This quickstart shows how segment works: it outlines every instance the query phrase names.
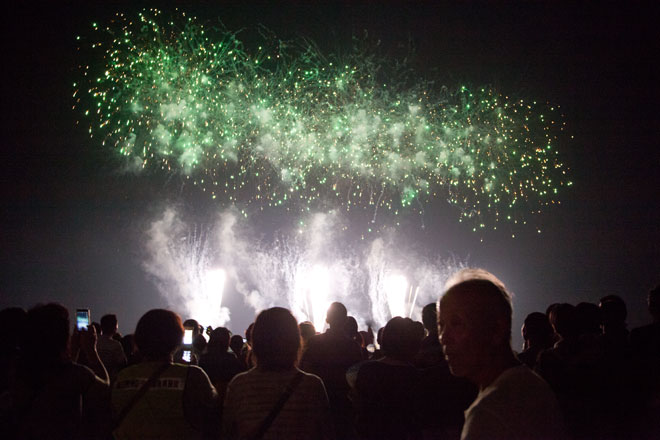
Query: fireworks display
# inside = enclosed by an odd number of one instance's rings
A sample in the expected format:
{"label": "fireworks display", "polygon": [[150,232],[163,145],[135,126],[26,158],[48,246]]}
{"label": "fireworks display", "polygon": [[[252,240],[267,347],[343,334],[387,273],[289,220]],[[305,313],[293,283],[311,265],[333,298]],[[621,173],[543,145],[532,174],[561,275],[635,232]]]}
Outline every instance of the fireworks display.
{"label": "fireworks display", "polygon": [[528,216],[557,201],[560,188],[571,185],[555,149],[565,126],[558,106],[509,97],[489,87],[439,87],[415,77],[406,69],[357,49],[346,55],[323,55],[312,43],[285,43],[265,35],[263,43],[250,52],[235,33],[204,26],[183,13],[168,21],[157,9],[130,17],[119,14],[109,26],[93,25],[92,37],[80,39],[82,53],[92,52],[81,68],[83,80],[76,82],[74,96],[91,135],[111,145],[134,166],[179,174],[225,204],[242,204],[263,208],[280,206],[300,214],[339,208],[367,211],[375,223],[380,212],[395,216],[420,211],[433,199],[442,199],[459,208],[461,220],[470,220],[474,228],[497,227],[498,222],[526,223]]}
{"label": "fireworks display", "polygon": [[[146,234],[146,258],[143,265],[169,306],[206,325],[226,325],[230,318],[234,327],[243,315],[239,310],[247,308],[255,313],[273,306],[286,306],[299,321],[310,320],[319,332],[324,329],[327,309],[333,301],[344,303],[363,329],[369,324],[376,328],[382,327],[394,316],[420,317],[422,307],[429,302],[434,302],[447,279],[466,264],[455,259],[429,258],[417,252],[399,237],[384,235],[373,240],[353,241],[343,226],[343,220],[339,214],[316,213],[305,219],[309,226],[302,234],[279,234],[275,240],[262,240],[236,208],[222,211],[203,226],[189,220],[188,216],[175,208],[167,208],[153,220]],[[246,326],[254,316],[250,314]]]}
{"label": "fireworks display", "polygon": [[226,272],[217,265],[217,251],[213,239],[213,229],[206,227],[190,227],[182,221],[174,210],[167,209],[160,218],[153,222],[147,234],[146,249],[149,258],[143,264],[147,273],[152,277],[161,293],[172,305],[176,305],[179,309],[207,324],[224,325],[230,318],[230,310],[222,306],[223,295],[225,290]]}

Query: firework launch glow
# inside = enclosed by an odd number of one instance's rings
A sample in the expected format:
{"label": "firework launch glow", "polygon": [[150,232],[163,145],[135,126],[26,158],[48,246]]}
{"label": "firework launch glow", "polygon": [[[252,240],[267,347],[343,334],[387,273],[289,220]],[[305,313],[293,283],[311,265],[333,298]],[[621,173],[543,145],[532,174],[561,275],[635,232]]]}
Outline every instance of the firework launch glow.
{"label": "firework launch glow", "polygon": [[383,211],[396,223],[399,215],[423,212],[425,204],[440,198],[459,208],[460,220],[469,220],[473,229],[496,227],[500,222],[523,223],[546,206],[557,203],[560,189],[571,184],[555,149],[566,127],[558,105],[510,97],[490,87],[442,87],[415,77],[411,70],[357,48],[344,55],[324,55],[310,42],[286,43],[264,35],[263,44],[249,51],[236,33],[204,25],[182,12],[168,20],[157,10],[144,11],[132,17],[120,14],[108,26],[93,24],[92,37],[79,37],[81,54],[91,53],[81,65],[82,80],[76,82],[74,96],[91,136],[100,138],[138,168],[161,169],[180,175],[226,205],[255,206],[258,210],[280,206],[305,219],[309,212],[327,212],[337,208],[366,211],[374,225]]}
{"label": "firework launch glow", "polygon": [[266,308],[280,305],[289,308],[299,321],[310,320],[319,332],[323,330],[328,307],[332,301],[342,301],[363,329],[370,324],[374,329],[384,326],[393,316],[410,316],[419,320],[422,306],[435,301],[447,278],[465,265],[454,259],[427,258],[410,249],[394,235],[380,237],[371,241],[351,241],[342,225],[342,216],[335,214],[314,214],[308,219],[309,227],[301,234],[281,235],[269,241],[258,238],[245,218],[235,209],[223,210],[203,228],[188,219],[179,211],[171,207],[166,209],[153,220],[147,234],[147,257],[143,267],[154,279],[162,295],[174,309],[182,311],[205,325],[225,325],[229,320],[229,310],[222,303],[223,295],[239,299],[256,313]]}

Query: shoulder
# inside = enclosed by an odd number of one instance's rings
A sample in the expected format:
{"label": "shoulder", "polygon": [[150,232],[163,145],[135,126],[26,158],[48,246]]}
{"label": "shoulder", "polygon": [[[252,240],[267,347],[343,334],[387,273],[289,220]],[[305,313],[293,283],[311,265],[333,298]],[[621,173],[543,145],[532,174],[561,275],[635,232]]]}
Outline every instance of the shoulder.
{"label": "shoulder", "polygon": [[204,379],[208,381],[208,376],[204,370],[200,367],[196,365],[188,365],[174,364],[175,368],[179,368],[185,371],[187,376],[190,378],[200,379]]}
{"label": "shoulder", "polygon": [[370,377],[374,374],[377,374],[383,370],[387,370],[387,366],[382,362],[378,360],[369,360],[358,363],[354,366],[357,370],[358,377]]}
{"label": "shoulder", "polygon": [[318,376],[303,371],[298,369],[298,374],[302,374],[302,378],[299,386],[308,401],[314,401],[318,404],[322,405],[327,405],[328,403],[327,391],[323,382]]}
{"label": "shoulder", "polygon": [[231,380],[228,385],[228,387],[235,388],[243,386],[246,384],[254,382],[260,380],[261,375],[258,371],[256,367],[253,367],[252,369],[236,374]]}
{"label": "shoulder", "polygon": [[96,375],[89,367],[74,362],[63,364],[62,374],[68,377],[74,382],[80,383],[84,386],[90,385],[96,381]]}
{"label": "shoulder", "polygon": [[496,414],[506,414],[529,418],[531,413],[537,416],[542,412],[549,419],[559,411],[558,403],[554,393],[546,381],[526,366],[523,365],[507,369],[489,386],[479,393],[476,400],[468,410],[482,410],[486,409]]}
{"label": "shoulder", "polygon": [[317,334],[311,337],[308,342],[307,344],[308,348],[313,348],[322,345],[326,342],[327,336],[324,332],[323,334]]}
{"label": "shoulder", "polygon": [[501,375],[493,384],[494,388],[505,389],[515,388],[523,392],[543,392],[552,393],[550,387],[544,379],[543,379],[536,373],[524,365],[514,367],[510,368],[505,371]]}
{"label": "shoulder", "polygon": [[94,372],[88,367],[84,365],[73,362],[63,364],[63,371],[69,374],[83,377],[90,376],[95,376]]}
{"label": "shoulder", "polygon": [[302,374],[303,375],[302,380],[301,382],[314,386],[319,386],[324,389],[324,385],[322,379],[318,376],[298,369],[298,374]]}
{"label": "shoulder", "polygon": [[61,377],[62,382],[67,382],[73,384],[76,389],[83,393],[87,393],[89,390],[98,388],[98,390],[109,390],[109,384],[98,377],[96,375],[89,367],[73,362],[72,362],[65,365],[63,371],[64,376]]}

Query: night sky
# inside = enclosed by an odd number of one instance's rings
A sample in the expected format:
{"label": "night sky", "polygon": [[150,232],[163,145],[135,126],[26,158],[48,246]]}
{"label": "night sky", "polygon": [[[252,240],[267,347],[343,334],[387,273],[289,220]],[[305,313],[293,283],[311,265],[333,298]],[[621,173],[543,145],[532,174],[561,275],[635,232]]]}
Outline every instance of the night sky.
{"label": "night sky", "polygon": [[[451,87],[463,83],[492,85],[501,90],[561,105],[570,137],[558,144],[561,159],[569,168],[573,186],[560,192],[561,205],[549,208],[540,216],[541,235],[532,227],[504,227],[476,235],[468,225],[456,222],[456,211],[441,199],[426,208],[423,228],[411,224],[400,230],[412,247],[427,255],[452,255],[493,272],[514,292],[515,336],[525,315],[555,302],[595,301],[608,294],[618,294],[627,301],[629,328],[649,321],[644,302],[649,289],[660,282],[658,111],[658,11],[644,3],[622,2],[616,6],[603,6],[596,2],[550,2],[437,4],[430,2],[297,2],[267,6],[250,2],[249,6],[222,2],[172,3],[204,20],[220,20],[230,29],[252,28],[261,23],[283,39],[303,37],[316,41],[322,50],[334,50],[350,44],[352,36],[366,34],[387,56],[403,56],[410,43],[415,47],[414,67],[424,76]],[[72,309],[89,306],[95,319],[113,311],[119,316],[121,332],[129,333],[145,310],[166,305],[141,264],[145,257],[143,236],[154,216],[170,203],[202,217],[223,207],[178,177],[159,173],[125,174],[115,157],[75,123],[81,116],[73,109],[72,86],[79,62],[75,37],[87,31],[92,20],[102,23],[118,11],[131,13],[141,9],[132,2],[112,2],[104,7],[90,6],[83,2],[64,2],[58,6],[17,5],[2,14],[2,153],[0,235],[0,307],[16,305],[28,308],[38,302],[57,301]],[[241,333],[254,315],[238,298],[226,299],[234,317],[227,327]],[[282,213],[266,214],[256,222],[267,234],[283,223]]]}

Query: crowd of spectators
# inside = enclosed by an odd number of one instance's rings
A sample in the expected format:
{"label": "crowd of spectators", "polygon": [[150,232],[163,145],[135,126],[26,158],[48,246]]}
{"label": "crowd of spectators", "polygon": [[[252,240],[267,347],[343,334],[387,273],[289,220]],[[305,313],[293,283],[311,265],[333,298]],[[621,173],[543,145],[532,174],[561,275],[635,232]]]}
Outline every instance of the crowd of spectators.
{"label": "crowd of spectators", "polygon": [[[573,439],[660,438],[660,286],[648,292],[648,304],[652,323],[627,331],[625,302],[614,294],[602,298],[599,303],[551,304],[546,311],[529,313],[521,329],[524,344],[519,352],[511,347],[512,315],[511,296],[502,282],[484,270],[468,269],[458,272],[438,294],[438,302],[423,307],[421,323],[405,317],[394,317],[374,335],[371,327],[361,330],[342,302],[331,303],[327,313],[327,331],[319,333],[309,321],[298,323],[289,310],[277,306],[260,312],[244,334],[233,334],[226,327],[207,328],[170,310],[156,309],[144,313],[132,334],[120,335],[117,315],[108,313],[96,324],[80,329],[71,325],[68,309],[57,303],[38,305],[28,311],[14,307],[0,312],[0,438],[13,439],[356,439]],[[184,345],[184,328],[190,330],[191,340]]]}

